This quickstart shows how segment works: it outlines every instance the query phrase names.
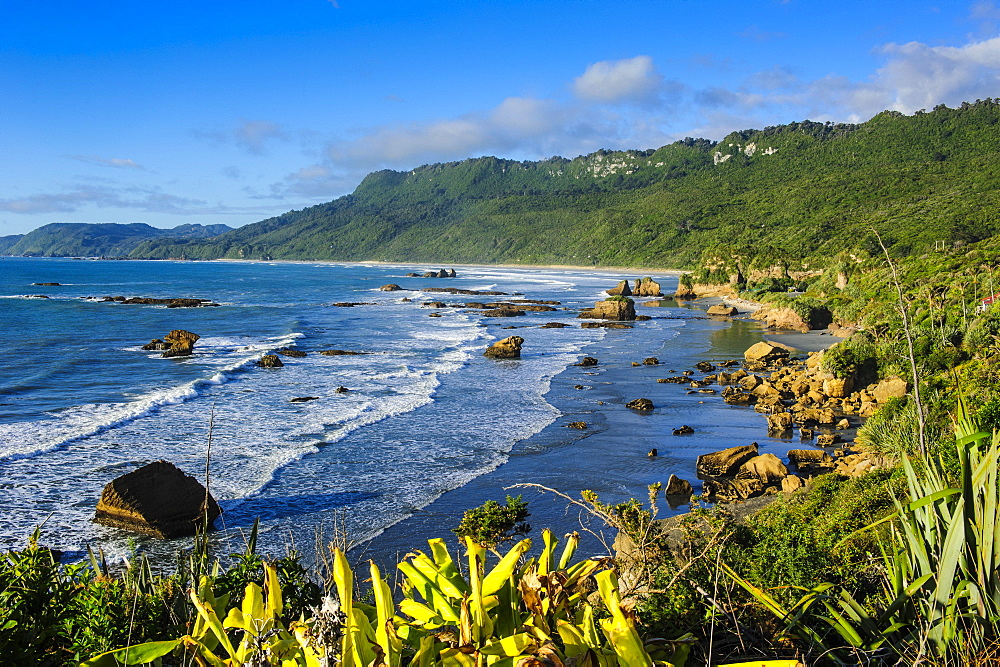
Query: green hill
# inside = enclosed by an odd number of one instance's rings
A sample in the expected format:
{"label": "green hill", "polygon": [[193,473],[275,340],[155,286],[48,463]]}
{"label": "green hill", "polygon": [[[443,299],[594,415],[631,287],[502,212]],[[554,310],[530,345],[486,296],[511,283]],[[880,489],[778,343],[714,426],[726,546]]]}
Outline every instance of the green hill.
{"label": "green hill", "polygon": [[186,224],[170,229],[158,229],[142,223],[121,224],[111,223],[51,223],[34,230],[25,235],[0,237],[0,252],[10,255],[57,257],[88,256],[127,256],[142,242],[151,239],[164,239],[177,240],[196,239],[203,240],[233,229],[223,224],[212,225]]}
{"label": "green hill", "polygon": [[247,258],[418,261],[493,263],[545,263],[679,267],[694,265],[705,253],[759,255],[815,264],[843,250],[874,248],[870,230],[874,225],[900,256],[937,243],[963,243],[988,237],[1000,230],[1000,160],[1000,101],[986,100],[952,109],[942,106],[910,116],[886,111],[859,125],[805,122],[733,133],[718,143],[692,138],[650,151],[600,151],[570,160],[556,157],[538,162],[521,162],[489,157],[422,166],[407,172],[381,171],[369,175],[350,196],[245,226],[208,241],[151,239],[135,248],[133,257]]}

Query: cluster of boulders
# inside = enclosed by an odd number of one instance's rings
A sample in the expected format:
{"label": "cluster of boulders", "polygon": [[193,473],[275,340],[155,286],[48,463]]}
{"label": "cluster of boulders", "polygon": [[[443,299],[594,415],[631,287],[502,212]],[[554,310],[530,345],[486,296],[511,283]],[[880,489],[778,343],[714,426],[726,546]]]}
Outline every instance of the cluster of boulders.
{"label": "cluster of boulders", "polygon": [[454,269],[441,269],[437,270],[432,270],[421,274],[413,272],[406,274],[407,277],[440,278],[455,278],[457,275]]}
{"label": "cluster of boulders", "polygon": [[662,297],[663,295],[659,284],[649,277],[644,278],[636,279],[634,288],[630,287],[629,280],[622,280],[613,288],[606,290],[606,293],[610,296]]}
{"label": "cluster of boulders", "polygon": [[161,339],[154,339],[142,346],[142,349],[148,351],[163,351],[162,356],[166,358],[184,356],[188,356],[192,354],[195,342],[200,339],[200,335],[184,330],[173,330]]}
{"label": "cluster of boulders", "polygon": [[743,367],[730,372],[736,362],[719,363],[719,368],[707,361],[695,365],[701,372],[715,372],[700,381],[686,375],[658,380],[662,382],[690,383],[692,387],[715,383],[725,386],[721,394],[726,403],[751,406],[766,415],[769,434],[779,437],[789,436],[796,427],[802,440],[815,440],[817,446],[829,449],[790,449],[787,454],[787,464],[773,454],[759,452],[757,443],[733,447],[700,456],[697,463],[697,476],[704,481],[704,492],[710,501],[742,500],[772,493],[795,491],[814,475],[832,472],[852,476],[859,475],[878,467],[879,462],[865,452],[854,451],[846,447],[834,448],[842,439],[840,433],[852,426],[849,416],[867,417],[890,399],[907,395],[908,384],[903,378],[893,377],[858,388],[854,377],[839,378],[822,367],[825,351],[811,353],[804,361],[790,360],[788,349],[762,341],[745,351]]}
{"label": "cluster of boulders", "polygon": [[812,421],[825,425],[835,425],[843,415],[855,414],[863,418],[871,416],[877,408],[892,398],[905,396],[909,388],[908,381],[895,376],[861,387],[855,387],[856,379],[851,376],[840,378],[822,368],[825,351],[810,353],[806,361],[790,361],[788,351],[771,343],[761,342],[746,350],[744,368],[752,371],[769,372],[768,376],[749,373],[743,368],[732,373],[720,372],[711,379],[727,387],[723,392],[724,399],[730,403],[749,405],[753,404],[759,412],[774,414],[789,412],[794,423],[799,424]]}

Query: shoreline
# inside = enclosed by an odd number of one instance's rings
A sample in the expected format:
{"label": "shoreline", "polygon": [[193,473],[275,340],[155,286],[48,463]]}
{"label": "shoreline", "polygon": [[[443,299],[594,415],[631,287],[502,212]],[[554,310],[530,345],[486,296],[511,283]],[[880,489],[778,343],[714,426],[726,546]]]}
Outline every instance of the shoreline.
{"label": "shoreline", "polygon": [[[739,444],[760,441],[762,454],[768,450],[784,459],[786,450],[795,446],[790,440],[769,437],[765,417],[746,407],[725,404],[718,395],[689,394],[673,385],[656,383],[656,378],[675,374],[701,360],[741,359],[745,348],[776,333],[763,330],[759,322],[748,319],[696,317],[697,325],[679,330],[682,338],[661,343],[671,358],[664,358],[661,347],[659,366],[633,365],[656,350],[636,349],[625,331],[579,352],[600,359],[598,367],[570,366],[552,378],[544,399],[560,412],[555,421],[538,433],[516,443],[502,464],[457,488],[448,491],[357,547],[360,554],[390,568],[407,551],[425,548],[421,540],[436,536],[453,540],[452,528],[458,525],[464,511],[494,500],[502,503],[506,495],[523,495],[530,505],[530,523],[538,528],[551,528],[557,535],[575,530],[582,533],[581,548],[592,553],[605,553],[615,536],[610,529],[602,540],[586,534],[579,508],[570,506],[562,499],[536,488],[511,488],[516,484],[531,483],[554,489],[578,499],[582,489],[571,485],[588,480],[603,502],[620,503],[631,497],[645,499],[648,484],[667,481],[670,473],[691,481],[699,494],[701,483],[693,473],[696,456]],[[792,333],[801,347],[827,347],[838,341],[818,332]],[[624,409],[624,403],[638,396],[650,396],[658,408],[650,415]],[[684,423],[696,428],[695,435],[675,437],[671,431]],[[687,505],[667,509],[661,499],[661,518],[686,511]],[[701,300],[680,307],[703,312],[708,304]],[[564,427],[574,421],[586,421],[587,429],[580,432]],[[658,447],[660,456],[650,457],[645,453]]]}

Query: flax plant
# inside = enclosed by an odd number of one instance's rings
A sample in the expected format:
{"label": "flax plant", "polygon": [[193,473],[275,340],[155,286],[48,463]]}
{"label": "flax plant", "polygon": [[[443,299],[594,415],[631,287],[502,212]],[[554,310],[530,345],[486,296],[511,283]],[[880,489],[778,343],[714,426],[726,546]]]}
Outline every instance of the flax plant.
{"label": "flax plant", "polygon": [[950,484],[943,461],[938,457],[928,458],[920,468],[908,459],[903,460],[910,502],[896,500],[897,512],[865,529],[889,522],[891,526],[891,542],[882,554],[884,592],[880,599],[859,602],[850,592],[825,583],[808,590],[792,607],[783,607],[766,591],[754,586],[727,567],[727,574],[786,624],[786,632],[813,645],[839,664],[854,664],[861,655],[868,661],[895,664],[939,663],[968,664],[986,657],[1000,638],[1000,491],[998,487],[998,464],[1000,460],[1000,432],[984,433],[971,417],[964,401],[960,400],[954,427],[960,465],[957,487]]}

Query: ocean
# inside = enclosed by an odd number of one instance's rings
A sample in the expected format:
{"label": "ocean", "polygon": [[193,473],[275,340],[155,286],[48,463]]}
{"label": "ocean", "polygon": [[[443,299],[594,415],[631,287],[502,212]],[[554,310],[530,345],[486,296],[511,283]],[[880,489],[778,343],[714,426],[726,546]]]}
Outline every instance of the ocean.
{"label": "ocean", "polygon": [[[627,329],[581,328],[577,312],[605,296],[602,292],[633,273],[538,268],[316,263],[128,261],[0,257],[0,351],[0,549],[20,548],[39,525],[42,543],[80,559],[90,545],[114,560],[142,551],[164,554],[189,547],[190,539],[162,542],[90,522],[102,489],[111,479],[162,458],[203,481],[207,463],[211,491],[224,510],[212,539],[217,552],[238,551],[255,519],[261,519],[261,550],[279,552],[292,546],[304,553],[340,530],[385,560],[457,525],[462,510],[511,493],[530,496],[533,526],[572,529],[578,518],[553,494],[506,487],[519,482],[539,483],[578,498],[581,489],[595,489],[608,502],[646,496],[646,486],[675,474],[695,482],[693,460],[698,454],[754,440],[782,455],[784,443],[767,439],[759,414],[656,379],[690,369],[696,361],[736,358],[762,335],[755,323],[717,321],[673,302],[640,299],[636,310],[653,318]],[[499,319],[455,304],[515,299],[558,301],[557,310]],[[177,328],[200,335],[191,357],[167,358],[141,347]],[[218,307],[178,308],[101,301],[104,296],[208,299]],[[510,334],[525,338],[521,360],[493,360],[481,355],[489,344]],[[285,347],[306,351],[305,358],[282,357],[283,368],[258,368],[260,356]],[[506,292],[508,296],[453,295],[423,291],[438,287]],[[639,395],[653,399],[656,410],[646,415],[623,407]],[[453,267],[455,278],[412,278],[406,273]],[[675,290],[676,277],[654,274],[667,295]],[[673,436],[670,431],[684,423],[696,429],[692,436]],[[597,367],[575,366],[585,354],[599,359]],[[365,354],[324,357],[329,348]],[[400,285],[404,291],[379,292],[388,282]],[[632,365],[655,355],[661,365]],[[587,421],[586,430],[566,428],[573,421]],[[445,309],[425,306],[434,300],[450,304]],[[563,328],[541,328],[548,322],[568,324]]]}

